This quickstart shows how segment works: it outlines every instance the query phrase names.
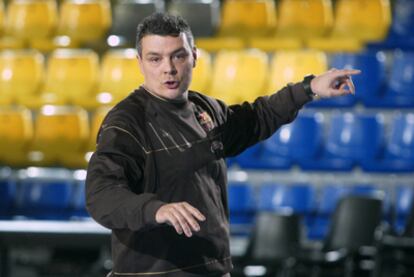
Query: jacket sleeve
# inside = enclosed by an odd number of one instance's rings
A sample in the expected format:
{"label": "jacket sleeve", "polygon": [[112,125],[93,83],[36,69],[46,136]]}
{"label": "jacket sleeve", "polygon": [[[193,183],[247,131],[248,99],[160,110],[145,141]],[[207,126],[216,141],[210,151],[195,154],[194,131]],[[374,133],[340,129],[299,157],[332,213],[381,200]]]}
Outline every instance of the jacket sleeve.
{"label": "jacket sleeve", "polygon": [[259,97],[252,103],[245,102],[241,105],[232,105],[225,109],[226,119],[222,131],[225,156],[235,156],[254,144],[271,136],[281,125],[292,122],[296,117],[298,112],[306,102],[311,101],[311,97],[307,95],[301,83],[290,84],[271,96]]}
{"label": "jacket sleeve", "polygon": [[143,174],[143,169],[145,165],[145,153],[138,140],[129,132],[125,129],[120,127],[108,127],[101,131],[99,138],[96,152],[93,154],[89,163],[86,181],[86,204],[89,214],[100,224],[110,229],[126,229],[137,231],[146,228],[150,228],[156,226],[155,217],[155,213],[164,203],[158,200],[155,194],[149,193],[144,193],[142,184]]}

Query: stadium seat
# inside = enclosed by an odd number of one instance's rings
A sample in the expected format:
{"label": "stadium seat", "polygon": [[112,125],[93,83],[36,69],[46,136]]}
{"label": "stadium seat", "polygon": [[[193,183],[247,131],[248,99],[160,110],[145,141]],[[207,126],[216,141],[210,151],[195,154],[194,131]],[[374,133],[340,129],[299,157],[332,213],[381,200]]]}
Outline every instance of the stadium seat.
{"label": "stadium seat", "polygon": [[14,212],[14,207],[16,195],[16,182],[9,176],[5,177],[4,179],[3,176],[0,180],[0,219],[2,220],[11,218]]}
{"label": "stadium seat", "polygon": [[108,104],[112,105],[118,102],[127,96],[140,86],[143,82],[144,78],[139,69],[138,62],[135,49],[114,49],[107,52],[102,59],[101,72],[98,98],[98,102],[102,104]]}
{"label": "stadium seat", "polygon": [[210,37],[214,35],[219,24],[220,16],[220,0],[171,0],[168,9],[168,13],[176,15],[181,15],[188,22],[195,37]]}
{"label": "stadium seat", "polygon": [[94,151],[96,147],[97,137],[100,127],[105,117],[109,111],[110,107],[102,107],[94,111],[92,116],[91,123],[90,133],[88,145],[88,150],[93,151]]}
{"label": "stadium seat", "polygon": [[60,179],[48,178],[28,178],[30,177],[20,180],[20,184],[17,197],[16,210],[18,215],[31,219],[43,219],[66,220],[69,218],[70,210],[70,202],[72,195],[73,185],[69,180],[61,178]]}
{"label": "stadium seat", "polygon": [[313,51],[301,50],[299,51],[280,51],[274,53],[271,63],[269,79],[267,90],[268,93],[277,91],[284,87],[287,84],[291,82],[297,82],[302,81],[304,76],[310,74],[321,74],[327,70],[327,57],[325,53],[318,51]]}
{"label": "stadium seat", "polygon": [[94,108],[100,105],[97,98],[97,89],[99,77],[99,59],[97,54],[93,51],[89,49],[58,49],[51,54],[48,60],[45,85],[42,92],[42,102],[46,104],[64,105],[65,104],[79,105],[86,108]]}
{"label": "stadium seat", "polygon": [[4,30],[4,26],[5,12],[4,3],[2,0],[0,3],[0,35],[3,35]]}
{"label": "stadium seat", "polygon": [[34,158],[39,157],[39,160],[33,160],[33,164],[48,165],[53,165],[60,164],[71,168],[86,167],[86,162],[85,157],[86,147],[89,137],[89,130],[88,115],[86,111],[78,107],[62,106],[57,106],[45,105],[36,116],[35,125],[35,134],[32,147],[33,153],[40,152],[36,157],[32,154]]}
{"label": "stadium seat", "polygon": [[391,22],[391,8],[389,0],[338,0],[336,3],[334,24],[331,37],[346,37],[357,38],[364,42],[369,41],[379,41],[384,39],[388,32]]}
{"label": "stadium seat", "polygon": [[394,52],[390,75],[387,81],[387,86],[382,96],[376,101],[375,105],[377,106],[394,108],[397,107],[406,108],[410,108],[414,107],[414,94],[412,89],[414,85],[414,52],[408,51],[405,52],[397,50]]}
{"label": "stadium seat", "polygon": [[[337,184],[328,184],[321,188],[315,215],[314,220],[309,230],[309,238],[313,240],[322,240],[326,238],[330,223],[331,225],[332,216],[340,200],[347,196],[356,196],[373,197],[385,200],[386,196],[384,190],[374,185],[367,184],[363,185]],[[384,212],[389,212],[384,209]]]}
{"label": "stadium seat", "polygon": [[412,207],[414,203],[414,186],[410,185],[398,185],[395,189],[395,217],[394,228],[397,234],[402,234],[408,222],[408,218],[409,218]]}
{"label": "stadium seat", "polygon": [[252,37],[257,36],[264,36],[272,34],[274,32],[276,25],[276,8],[273,0],[227,0],[223,2],[220,28],[219,33],[222,36]]}
{"label": "stadium seat", "polygon": [[196,65],[193,71],[192,80],[190,87],[190,89],[195,91],[204,93],[209,91],[212,73],[212,61],[210,53],[207,52],[201,49],[197,49],[197,58]]}
{"label": "stadium seat", "polygon": [[266,52],[272,53],[276,51],[293,50],[301,50],[304,46],[302,40],[297,38],[283,37],[284,38],[278,37],[253,37],[248,40],[248,47],[252,48],[256,48]]}
{"label": "stadium seat", "polygon": [[314,158],[322,146],[323,138],[323,126],[324,116],[320,113],[305,113],[298,116],[292,123],[283,126],[271,137],[263,142],[263,148],[260,163],[267,163],[269,168],[273,168],[273,163],[277,169],[279,163],[294,163],[298,164],[302,159],[306,160]]}
{"label": "stadium seat", "polygon": [[79,180],[72,184],[73,188],[73,192],[70,201],[70,217],[73,219],[83,219],[89,217],[89,215],[86,209],[85,198],[85,182],[80,180]]}
{"label": "stadium seat", "polygon": [[5,166],[23,166],[28,165],[28,155],[29,145],[33,137],[33,130],[32,115],[29,109],[21,107],[13,107],[9,106],[0,108],[0,163]]}
{"label": "stadium seat", "polygon": [[234,37],[207,37],[205,38],[196,38],[195,42],[196,46],[197,47],[209,52],[218,52],[222,50],[244,50],[246,47],[244,40],[240,38]]}
{"label": "stadium seat", "polygon": [[278,8],[277,36],[284,37],[306,38],[313,37],[325,36],[332,27],[333,21],[333,15],[332,0],[298,0],[294,1],[288,0],[280,0]]}
{"label": "stadium seat", "polygon": [[39,104],[39,92],[44,76],[44,57],[39,52],[32,50],[9,50],[0,52],[0,70],[1,74],[0,79],[0,105],[20,104],[30,107],[37,107]]}
{"label": "stadium seat", "polygon": [[155,12],[165,12],[165,0],[119,0],[113,7],[113,22],[109,32],[107,43],[112,47],[135,47],[137,26],[141,20]]}
{"label": "stadium seat", "polygon": [[268,63],[267,55],[263,52],[258,50],[252,49],[253,50],[237,51],[221,51],[216,55],[211,84],[210,95],[224,101],[228,104],[240,103],[243,101],[253,101],[259,96],[264,94],[264,88],[267,79]]}
{"label": "stadium seat", "polygon": [[92,42],[103,38],[108,30],[112,23],[111,6],[109,0],[85,0],[81,1],[73,0],[64,0],[60,7],[60,13],[58,27],[58,34],[68,36],[75,41],[86,42]]}
{"label": "stadium seat", "polygon": [[252,185],[246,182],[234,182],[230,181],[228,185],[228,195],[230,218],[231,233],[235,235],[244,235],[248,234],[251,230],[255,214],[255,202],[254,191]]}
{"label": "stadium seat", "polygon": [[398,113],[392,118],[390,126],[390,132],[386,139],[385,145],[381,145],[382,147],[375,156],[372,156],[362,162],[363,169],[368,172],[412,172],[414,169],[414,113]]}
{"label": "stadium seat", "polygon": [[385,76],[385,64],[386,58],[384,52],[373,52],[347,53],[336,53],[330,55],[329,68],[344,68],[361,69],[362,74],[353,76],[352,78],[356,88],[355,95],[351,95],[327,99],[322,99],[319,101],[313,101],[307,106],[316,107],[350,107],[354,105],[358,99],[368,104],[375,105],[378,98],[384,87],[386,79]]}
{"label": "stadium seat", "polygon": [[55,0],[46,0],[42,1],[30,0],[24,1],[12,1],[8,4],[6,20],[5,24],[6,32],[10,36],[25,40],[29,40],[39,38],[44,38],[52,36],[56,30],[58,18],[57,4]]}
{"label": "stadium seat", "polygon": [[383,117],[380,113],[376,115],[347,113],[341,114],[337,113],[332,115],[327,136],[324,143],[324,146],[318,155],[313,159],[303,159],[299,162],[302,168],[306,170],[318,170],[347,171],[351,170],[356,166],[374,157],[378,154],[382,146],[384,137],[383,127]]}

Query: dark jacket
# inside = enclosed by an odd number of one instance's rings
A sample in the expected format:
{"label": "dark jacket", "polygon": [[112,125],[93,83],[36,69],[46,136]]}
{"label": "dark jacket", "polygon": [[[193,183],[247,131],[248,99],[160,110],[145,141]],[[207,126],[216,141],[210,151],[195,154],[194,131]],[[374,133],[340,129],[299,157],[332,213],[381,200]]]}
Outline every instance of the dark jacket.
{"label": "dark jacket", "polygon": [[[188,101],[179,103],[158,98],[141,88],[131,94],[112,109],[105,118],[98,135],[97,148],[89,163],[86,185],[87,208],[91,216],[99,223],[112,230],[113,276],[135,275],[133,276],[193,276],[211,274],[223,274],[230,271],[232,267],[229,249],[229,230],[226,186],[227,182],[225,157],[234,156],[240,153],[248,147],[271,136],[281,125],[292,121],[296,117],[298,110],[311,99],[305,93],[301,84],[287,86],[279,92],[269,97],[260,97],[253,104],[246,103],[229,107],[219,101],[195,92],[189,92]],[[177,234],[172,226],[155,223],[155,213],[162,204],[185,201],[197,208],[205,215],[206,220],[200,223],[201,230],[189,238]]]}

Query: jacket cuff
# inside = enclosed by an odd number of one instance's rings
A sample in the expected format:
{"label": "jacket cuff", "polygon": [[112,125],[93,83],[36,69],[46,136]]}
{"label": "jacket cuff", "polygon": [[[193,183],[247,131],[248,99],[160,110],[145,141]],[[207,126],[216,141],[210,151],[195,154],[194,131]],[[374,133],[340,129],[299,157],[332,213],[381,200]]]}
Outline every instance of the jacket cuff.
{"label": "jacket cuff", "polygon": [[156,212],[157,212],[160,207],[166,204],[166,203],[159,200],[152,200],[148,202],[147,202],[144,207],[143,210],[143,214],[144,224],[147,225],[154,225],[158,224],[155,219]]}
{"label": "jacket cuff", "polygon": [[306,92],[302,83],[300,82],[298,83],[297,83],[290,85],[293,99],[296,105],[300,107],[309,102],[312,101],[313,98],[309,95]]}

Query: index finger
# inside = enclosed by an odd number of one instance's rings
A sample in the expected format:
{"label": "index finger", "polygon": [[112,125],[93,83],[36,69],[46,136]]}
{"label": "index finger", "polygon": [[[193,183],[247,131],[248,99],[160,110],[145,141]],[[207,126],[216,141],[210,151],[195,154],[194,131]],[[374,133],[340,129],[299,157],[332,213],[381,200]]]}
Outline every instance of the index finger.
{"label": "index finger", "polygon": [[187,203],[185,203],[184,207],[185,207],[187,211],[188,211],[200,221],[204,221],[206,219],[205,217],[198,209]]}
{"label": "index finger", "polygon": [[361,70],[355,69],[344,69],[340,70],[337,70],[332,72],[332,74],[336,77],[351,75],[356,75],[361,73]]}

